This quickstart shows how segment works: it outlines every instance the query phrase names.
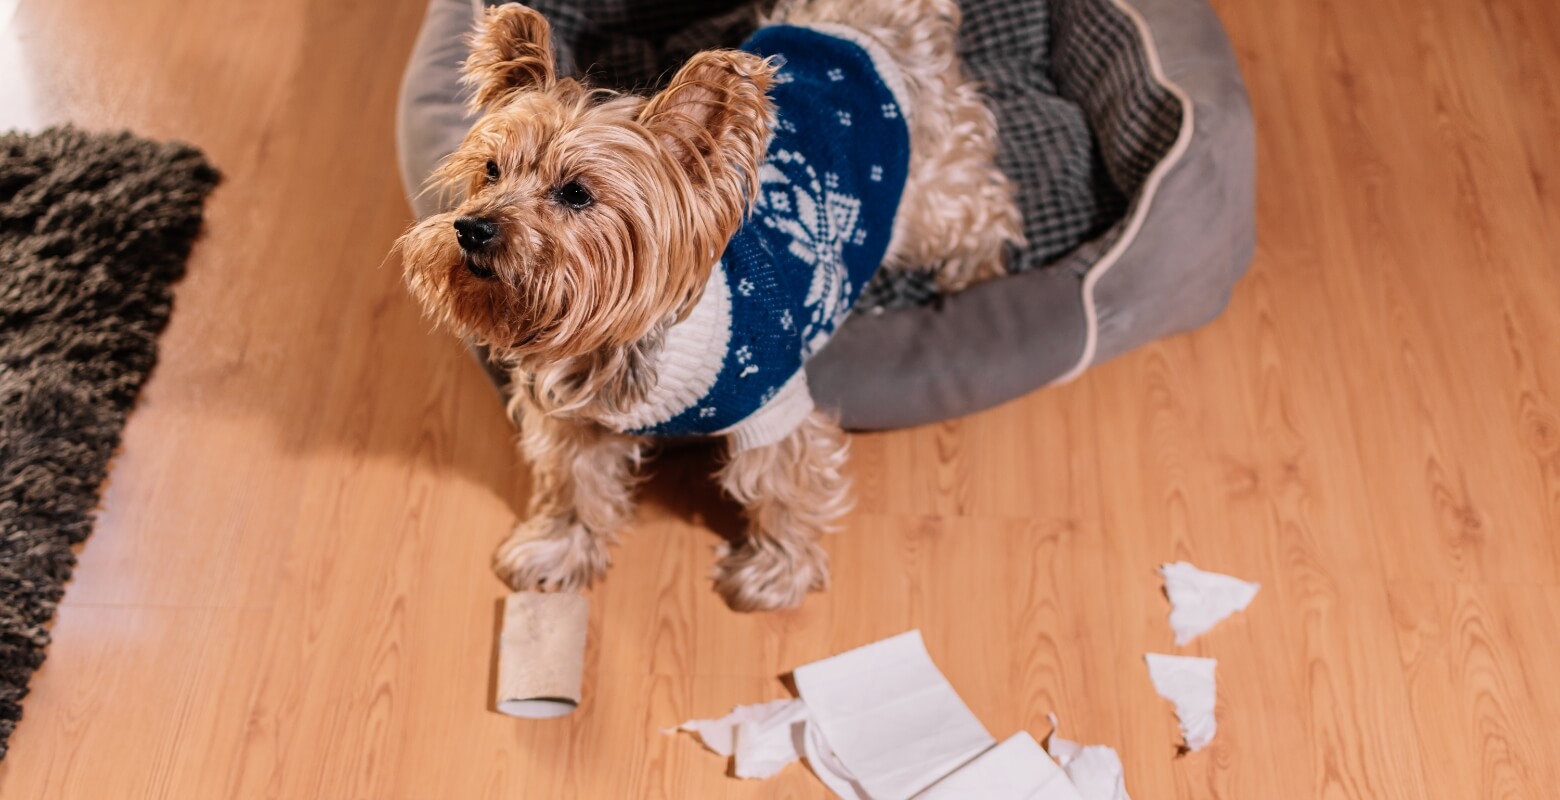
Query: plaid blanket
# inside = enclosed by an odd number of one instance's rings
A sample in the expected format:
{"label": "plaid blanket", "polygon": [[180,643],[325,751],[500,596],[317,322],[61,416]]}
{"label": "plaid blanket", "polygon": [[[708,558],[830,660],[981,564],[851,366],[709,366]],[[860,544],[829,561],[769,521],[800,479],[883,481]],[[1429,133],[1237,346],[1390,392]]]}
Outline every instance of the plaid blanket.
{"label": "plaid blanket", "polygon": [[[1105,234],[1122,216],[1153,166],[1170,150],[1182,120],[1178,101],[1153,81],[1131,20],[1107,0],[962,0],[961,50],[969,75],[982,84],[998,121],[1001,142],[998,164],[1015,183],[1029,246],[1009,256],[1009,269],[1018,273],[1052,264],[1082,244]],[[551,20],[561,73],[588,76],[595,84],[623,89],[654,89],[693,53],[712,47],[737,47],[755,28],[765,0],[527,0]],[[880,272],[858,301],[857,310],[892,309],[934,302],[937,294],[928,271],[923,273]]]}

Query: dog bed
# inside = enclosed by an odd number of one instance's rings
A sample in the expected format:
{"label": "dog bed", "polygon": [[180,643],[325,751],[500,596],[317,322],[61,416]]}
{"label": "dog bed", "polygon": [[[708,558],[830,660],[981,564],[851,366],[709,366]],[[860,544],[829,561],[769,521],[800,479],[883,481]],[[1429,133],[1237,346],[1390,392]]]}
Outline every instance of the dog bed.
{"label": "dog bed", "polygon": [[[954,418],[1000,404],[1163,336],[1198,327],[1219,314],[1254,251],[1254,142],[1247,96],[1229,42],[1206,0],[964,0],[960,48],[971,77],[982,82],[998,120],[1001,169],[1015,181],[1028,244],[1009,259],[1010,275],[949,296],[937,296],[927,274],[880,274],[830,343],[807,366],[808,382],[820,407],[836,410],[848,429],[885,429]],[[723,0],[531,0],[552,23],[559,74],[586,74],[595,85],[651,90],[691,54],[705,48],[738,45],[754,28],[762,2]],[[403,82],[397,129],[402,175],[419,217],[437,212],[437,196],[419,191],[438,161],[457,147],[468,126],[458,69],[478,5],[469,0],[432,0]]]}

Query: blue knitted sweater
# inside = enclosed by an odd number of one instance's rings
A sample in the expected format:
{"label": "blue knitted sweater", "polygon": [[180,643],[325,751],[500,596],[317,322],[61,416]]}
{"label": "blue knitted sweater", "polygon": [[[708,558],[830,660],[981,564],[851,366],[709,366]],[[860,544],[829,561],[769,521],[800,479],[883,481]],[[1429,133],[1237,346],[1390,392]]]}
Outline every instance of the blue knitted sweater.
{"label": "blue knitted sweater", "polygon": [[786,436],[813,409],[802,368],[805,359],[820,349],[847,314],[887,252],[908,169],[909,137],[900,78],[874,44],[849,28],[831,26],[805,27],[783,25],[762,28],[741,47],[746,51],[783,61],[770,92],[777,111],[752,215],[730,241],[693,313],[670,331],[657,365],[657,385],[643,404],[604,423],[618,430],[647,435],[727,435],[739,449],[770,443]]}

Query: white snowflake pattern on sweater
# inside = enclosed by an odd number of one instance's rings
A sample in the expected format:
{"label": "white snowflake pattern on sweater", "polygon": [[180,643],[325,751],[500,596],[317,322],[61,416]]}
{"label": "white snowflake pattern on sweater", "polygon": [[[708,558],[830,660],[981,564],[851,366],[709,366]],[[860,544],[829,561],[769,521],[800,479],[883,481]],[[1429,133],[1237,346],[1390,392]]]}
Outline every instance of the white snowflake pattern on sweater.
{"label": "white snowflake pattern on sweater", "polygon": [[795,184],[778,169],[766,164],[760,171],[760,181],[766,187],[789,186],[792,202],[781,204],[774,199],[786,197],[783,192],[772,189],[758,193],[760,198],[768,196],[767,213],[761,215],[762,224],[785,234],[791,239],[789,252],[813,268],[813,279],[803,305],[812,313],[801,329],[809,354],[822,346],[821,338],[833,329],[848,310],[847,299],[852,295],[848,269],[843,258],[846,244],[861,244],[865,239],[865,233],[858,229],[862,204],[858,197],[838,190],[840,178],[831,172],[820,177],[802,154],[781,150],[772,157],[787,164],[805,165],[808,185]]}

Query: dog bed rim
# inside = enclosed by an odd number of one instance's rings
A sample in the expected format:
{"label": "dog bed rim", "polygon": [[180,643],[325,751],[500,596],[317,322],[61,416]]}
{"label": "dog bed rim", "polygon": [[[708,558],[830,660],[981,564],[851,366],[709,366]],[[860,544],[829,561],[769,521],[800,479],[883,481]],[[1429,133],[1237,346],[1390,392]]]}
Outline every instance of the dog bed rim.
{"label": "dog bed rim", "polygon": [[1051,385],[1065,384],[1077,378],[1091,366],[1097,354],[1099,341],[1099,314],[1095,297],[1096,285],[1134,243],[1157,196],[1158,188],[1170,170],[1179,164],[1190,146],[1194,132],[1194,103],[1184,89],[1167,77],[1152,30],[1138,10],[1126,0],[1110,0],[1133,24],[1138,34],[1153,79],[1176,98],[1182,109],[1182,118],[1176,139],[1171,148],[1153,167],[1146,178],[1121,235],[1086,273],[1080,289],[1085,321],[1085,341],[1078,360],[1071,369],[1051,381]]}

